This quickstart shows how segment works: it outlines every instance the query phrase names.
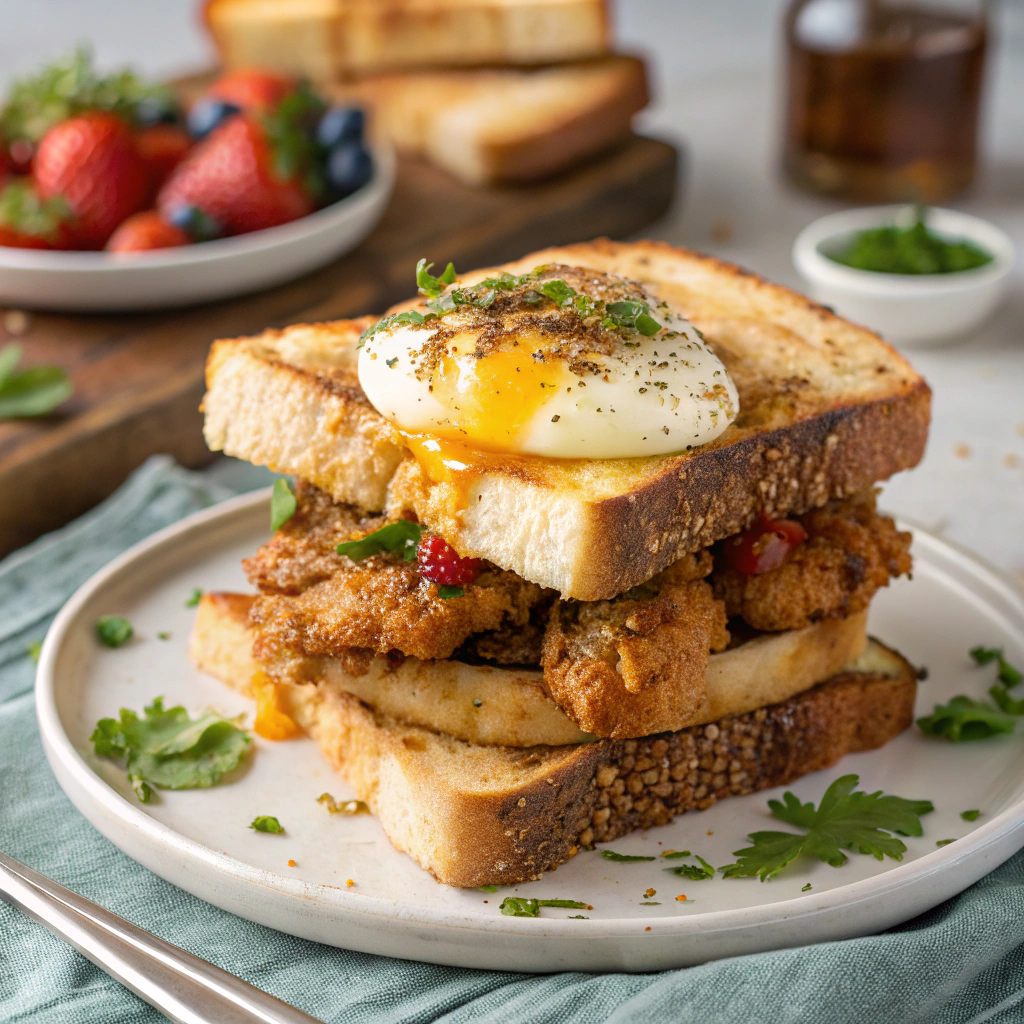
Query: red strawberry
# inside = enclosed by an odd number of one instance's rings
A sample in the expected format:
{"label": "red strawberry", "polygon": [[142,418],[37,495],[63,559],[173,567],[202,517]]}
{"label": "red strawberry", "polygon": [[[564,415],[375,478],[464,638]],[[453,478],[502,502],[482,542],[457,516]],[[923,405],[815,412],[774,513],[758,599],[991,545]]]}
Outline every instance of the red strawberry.
{"label": "red strawberry", "polygon": [[292,78],[257,69],[247,68],[228,72],[216,80],[208,89],[206,95],[235,105],[243,110],[270,111],[276,108],[284,97],[297,88],[297,81]]}
{"label": "red strawberry", "polygon": [[0,224],[0,246],[35,249],[51,249],[56,247],[43,237],[26,234],[15,230],[5,225]]}
{"label": "red strawberry", "polygon": [[286,223],[312,212],[315,203],[296,177],[284,177],[278,172],[275,152],[259,119],[250,113],[229,118],[199,143],[176,169],[159,193],[157,204],[163,216],[172,221],[176,210],[186,206],[196,207],[219,223],[226,234],[241,234]]}
{"label": "red strawberry", "polygon": [[123,222],[115,231],[106,244],[106,250],[112,252],[134,252],[176,247],[189,244],[190,240],[183,230],[164,221],[157,211],[151,210],[134,214]]}
{"label": "red strawberry", "polygon": [[172,124],[160,123],[143,129],[136,135],[136,147],[149,172],[153,194],[157,191],[192,146],[192,139],[184,129]]}
{"label": "red strawberry", "polygon": [[27,177],[10,179],[0,192],[0,245],[22,248],[45,249],[61,249],[70,247],[67,227],[70,211],[62,198],[41,200]]}
{"label": "red strawberry", "polygon": [[37,192],[43,200],[62,196],[76,218],[71,226],[73,244],[82,248],[101,248],[117,226],[146,202],[150,189],[149,175],[126,124],[113,114],[95,111],[71,118],[52,127],[40,142],[33,161],[33,173]]}

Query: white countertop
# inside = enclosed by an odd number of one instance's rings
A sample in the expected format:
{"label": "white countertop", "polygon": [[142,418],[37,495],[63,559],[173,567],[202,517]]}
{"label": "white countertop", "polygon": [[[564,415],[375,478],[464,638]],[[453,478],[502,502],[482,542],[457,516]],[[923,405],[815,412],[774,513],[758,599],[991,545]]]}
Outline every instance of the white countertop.
{"label": "white countertop", "polygon": [[[640,123],[646,130],[685,144],[687,169],[683,195],[675,210],[646,234],[714,253],[788,285],[799,285],[788,254],[795,235],[808,221],[838,206],[795,191],[780,180],[777,170],[782,0],[724,0],[712,5],[671,3],[666,0],[619,0],[617,21],[624,47],[651,54],[656,99]],[[934,390],[933,423],[927,455],[921,467],[887,484],[883,505],[936,529],[1024,581],[1024,5],[1006,3],[1001,13],[997,47],[990,67],[983,173],[975,190],[954,205],[994,221],[1013,237],[1021,254],[1009,300],[978,336],[948,349],[910,353]],[[5,30],[0,39],[0,82],[89,39],[102,66],[130,63],[151,75],[168,75],[206,66],[212,56],[198,24],[198,0],[48,0],[45,5],[0,0]],[[732,226],[730,240],[715,239],[715,227]]]}

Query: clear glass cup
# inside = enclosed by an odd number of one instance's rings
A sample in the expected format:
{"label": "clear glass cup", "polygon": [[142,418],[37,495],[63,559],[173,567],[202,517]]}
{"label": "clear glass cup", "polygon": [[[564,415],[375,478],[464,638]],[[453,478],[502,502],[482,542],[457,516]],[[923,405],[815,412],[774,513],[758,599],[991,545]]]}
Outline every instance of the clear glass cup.
{"label": "clear glass cup", "polygon": [[860,200],[936,203],[965,190],[975,177],[979,122],[989,25],[986,0],[923,0],[919,3],[891,0],[794,0],[786,13],[787,83],[784,166],[791,179],[808,190]]}

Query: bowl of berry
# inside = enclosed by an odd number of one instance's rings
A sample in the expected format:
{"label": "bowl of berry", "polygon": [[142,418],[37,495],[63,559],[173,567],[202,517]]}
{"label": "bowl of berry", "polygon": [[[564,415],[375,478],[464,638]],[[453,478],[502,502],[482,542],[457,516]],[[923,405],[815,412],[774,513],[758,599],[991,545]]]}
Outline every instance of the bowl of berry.
{"label": "bowl of berry", "polygon": [[225,73],[186,107],[170,87],[144,82],[129,70],[105,76],[96,73],[88,53],[82,51],[14,84],[0,111],[0,303],[38,309],[112,311],[177,307],[240,295],[279,284],[322,266],[354,248],[380,220],[394,186],[394,156],[386,147],[368,142],[364,114],[359,107],[330,105],[304,82],[253,68]]}

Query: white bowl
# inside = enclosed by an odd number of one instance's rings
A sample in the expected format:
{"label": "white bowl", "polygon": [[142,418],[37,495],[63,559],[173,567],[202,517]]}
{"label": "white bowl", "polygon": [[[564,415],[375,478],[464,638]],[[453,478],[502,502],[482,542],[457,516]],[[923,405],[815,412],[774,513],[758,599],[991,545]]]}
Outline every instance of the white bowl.
{"label": "white bowl", "polygon": [[823,217],[811,223],[797,236],[792,253],[793,262],[813,298],[850,319],[874,329],[891,342],[912,347],[945,344],[966,334],[986,320],[995,310],[1006,291],[1014,261],[1014,244],[1004,232],[980,218],[948,209],[929,208],[927,226],[943,236],[968,239],[994,256],[991,263],[975,269],[944,274],[914,275],[871,272],[847,267],[824,255],[858,231],[893,223],[909,224],[914,216],[912,207],[895,205],[853,209]]}
{"label": "white bowl", "polygon": [[56,252],[0,247],[0,304],[20,308],[85,311],[120,311],[184,306],[248,293],[288,281],[325,264],[347,252],[363,240],[382,217],[395,183],[394,151],[377,145],[373,150],[374,174],[369,183],[348,197],[296,221],[244,235],[176,248],[131,254],[96,252]]}

